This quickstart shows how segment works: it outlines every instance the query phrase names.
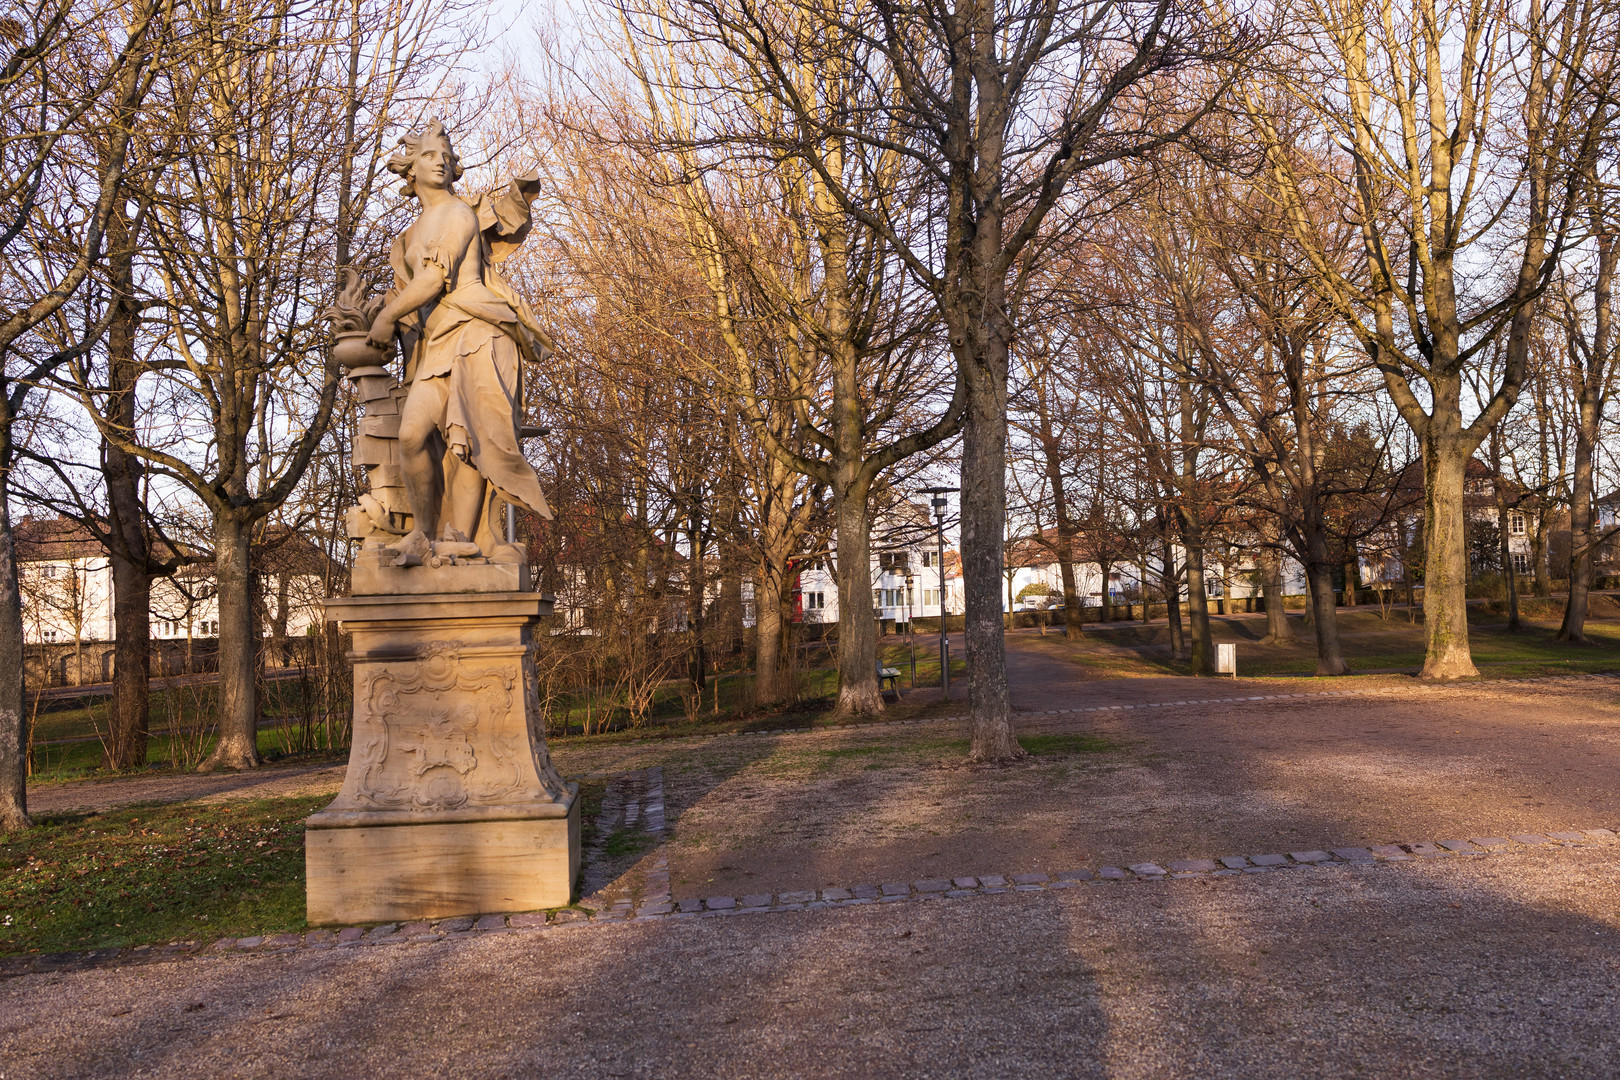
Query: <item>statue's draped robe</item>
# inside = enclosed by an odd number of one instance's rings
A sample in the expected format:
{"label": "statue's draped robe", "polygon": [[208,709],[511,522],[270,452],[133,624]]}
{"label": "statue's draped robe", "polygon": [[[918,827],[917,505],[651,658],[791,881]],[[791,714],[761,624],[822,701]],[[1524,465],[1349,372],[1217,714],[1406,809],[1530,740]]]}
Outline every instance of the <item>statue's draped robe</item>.
{"label": "statue's draped robe", "polygon": [[[517,432],[522,420],[522,359],[537,361],[549,352],[549,341],[525,302],[496,271],[494,266],[519,246],[531,227],[530,203],[539,184],[531,177],[523,177],[498,196],[484,195],[473,205],[482,228],[481,280],[473,267],[464,263],[459,281],[449,279],[457,253],[427,247],[424,258],[444,269],[447,293],[399,322],[406,360],[405,385],[427,378],[448,379],[448,411],[439,435],[447,485],[457,469],[467,467],[451,450],[459,444],[467,447],[469,462],[491,485],[474,539],[487,554],[503,538],[492,516],[496,497],[552,518],[535,472],[523,455]],[[393,244],[390,255],[397,290],[402,290],[413,275],[406,258],[411,232],[409,228]]]}

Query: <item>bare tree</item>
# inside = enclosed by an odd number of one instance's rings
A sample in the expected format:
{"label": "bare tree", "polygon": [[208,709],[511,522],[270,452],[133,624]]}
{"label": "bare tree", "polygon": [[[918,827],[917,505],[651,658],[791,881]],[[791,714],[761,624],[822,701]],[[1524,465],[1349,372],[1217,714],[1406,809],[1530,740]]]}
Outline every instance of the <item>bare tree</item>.
{"label": "bare tree", "polygon": [[[756,0],[681,0],[670,20],[678,32],[737,58],[737,100],[758,103],[789,120],[775,151],[801,160],[841,209],[888,243],[932,299],[968,396],[964,421],[962,537],[972,726],[970,755],[976,760],[1007,760],[1023,755],[1011,732],[1000,596],[1004,518],[1009,349],[1017,330],[1011,319],[1025,275],[1040,262],[1021,257],[1041,238],[1075,176],[1180,137],[1200,113],[1198,108],[1122,110],[1123,102],[1151,91],[1169,97],[1179,86],[1159,76],[1187,65],[1204,44],[1195,35],[1209,25],[1171,2],[1117,4],[1035,0],[998,8],[975,0],[947,7],[917,7],[888,0],[839,6],[805,2],[761,6]],[[847,173],[854,146],[897,154],[919,198],[873,200],[873,172]],[[863,85],[862,111],[830,109],[815,88],[826,72]],[[862,124],[871,109],[889,122]]]}
{"label": "bare tree", "polygon": [[187,8],[178,26],[196,46],[180,52],[162,80],[163,111],[146,132],[143,157],[165,166],[148,225],[151,260],[141,282],[162,306],[152,324],[162,348],[149,351],[144,372],[159,382],[174,408],[169,426],[140,443],[96,406],[96,387],[80,383],[79,391],[106,442],[184,487],[208,509],[220,618],[219,740],[203,767],[247,768],[259,764],[251,551],[255,529],[291,495],[321,443],[336,400],[338,377],[317,318],[331,284],[331,265],[348,259],[360,208],[371,207],[383,138],[418,66],[428,61],[437,18],[424,4],[391,5],[332,0],[294,12],[284,0],[236,0],[209,8]]}
{"label": "bare tree", "polygon": [[[108,221],[115,209],[136,117],[152,81],[159,22],[168,14],[165,0],[143,0],[126,6],[53,0],[6,22],[0,77],[0,271],[5,301],[0,301],[0,668],[12,673],[0,681],[0,828],[13,829],[30,825],[26,809],[27,720],[22,682],[23,633],[8,480],[17,456],[16,424],[41,378],[69,358],[32,335],[68,303],[101,259]],[[81,181],[97,192],[86,213],[57,213],[55,191]],[[94,131],[107,132],[108,145],[98,167],[85,159],[77,140]]]}
{"label": "bare tree", "polygon": [[1595,257],[1591,275],[1589,312],[1566,290],[1557,315],[1567,342],[1566,362],[1575,413],[1575,435],[1570,504],[1571,543],[1568,598],[1557,641],[1586,642],[1585,624],[1599,538],[1594,524],[1595,460],[1600,424],[1614,384],[1616,336],[1613,321],[1613,296],[1616,267],[1620,257],[1620,224],[1612,219],[1614,196],[1610,188],[1595,184],[1589,215]]}
{"label": "bare tree", "polygon": [[[1417,437],[1423,453],[1426,655],[1424,678],[1447,679],[1476,675],[1468,644],[1466,609],[1467,566],[1463,498],[1466,462],[1519,398],[1537,306],[1579,221],[1593,159],[1613,120],[1590,84],[1588,66],[1610,69],[1614,14],[1608,0],[1582,0],[1508,8],[1492,0],[1440,5],[1431,0],[1336,4],[1306,0],[1295,12],[1303,22],[1296,49],[1275,57],[1271,78],[1238,83],[1238,99],[1264,149],[1280,196],[1280,213],[1313,266],[1312,281],[1379,368],[1400,415]],[[1311,175],[1361,230],[1364,271],[1352,277],[1332,264],[1322,218],[1312,213],[1304,186]],[[1500,341],[1505,341],[1504,363],[1482,409],[1465,423],[1462,398],[1465,374]],[[1333,157],[1300,147],[1329,140],[1348,149],[1350,169],[1324,174]],[[1310,119],[1294,126],[1268,97],[1283,94]]]}

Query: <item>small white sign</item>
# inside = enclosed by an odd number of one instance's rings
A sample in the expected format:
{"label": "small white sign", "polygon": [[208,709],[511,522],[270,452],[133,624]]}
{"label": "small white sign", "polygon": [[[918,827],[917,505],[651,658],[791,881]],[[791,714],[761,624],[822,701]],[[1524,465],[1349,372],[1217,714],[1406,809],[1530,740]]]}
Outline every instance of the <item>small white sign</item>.
{"label": "small white sign", "polygon": [[1221,674],[1230,674],[1236,677],[1237,671],[1236,643],[1218,643],[1217,648],[1217,672]]}

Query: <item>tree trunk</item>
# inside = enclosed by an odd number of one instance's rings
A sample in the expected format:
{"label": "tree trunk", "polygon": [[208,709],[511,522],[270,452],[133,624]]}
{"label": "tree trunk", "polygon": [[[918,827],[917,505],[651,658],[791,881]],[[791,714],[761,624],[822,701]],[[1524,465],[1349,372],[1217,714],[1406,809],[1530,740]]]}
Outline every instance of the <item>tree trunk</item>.
{"label": "tree trunk", "polygon": [[152,577],[133,561],[114,553],[111,558],[115,636],[108,737],[106,753],[108,767],[115,770],[137,768],[145,766],[148,746],[150,635]]}
{"label": "tree trunk", "polygon": [[1347,552],[1343,568],[1344,574],[1344,606],[1353,607],[1357,605],[1357,591],[1359,587],[1359,560],[1356,552],[1352,546]]}
{"label": "tree trunk", "polygon": [[1112,563],[1104,555],[1098,554],[1098,563],[1101,576],[1099,595],[1099,622],[1104,623],[1112,621],[1113,615],[1111,593],[1111,571]]}
{"label": "tree trunk", "polygon": [[250,524],[225,511],[214,516],[215,569],[219,628],[218,637],[218,743],[199,770],[256,768],[263,763],[257,750],[257,710],[252,585],[250,567]]}
{"label": "tree trunk", "polygon": [[1186,659],[1189,655],[1181,613],[1179,573],[1176,568],[1172,546],[1167,540],[1162,547],[1164,592],[1166,601],[1168,634],[1172,655],[1177,659]]}
{"label": "tree trunk", "polygon": [[1267,617],[1267,633],[1262,640],[1262,644],[1277,645],[1286,644],[1294,640],[1287,618],[1284,596],[1282,554],[1272,543],[1262,547],[1259,555],[1263,603]]}
{"label": "tree trunk", "polygon": [[1593,573],[1593,534],[1592,521],[1594,470],[1594,442],[1589,434],[1586,403],[1582,403],[1580,421],[1578,425],[1574,460],[1572,497],[1570,510],[1571,538],[1568,597],[1562,622],[1555,640],[1573,643],[1586,643],[1588,639],[1584,632]]}
{"label": "tree trunk", "polygon": [[1320,561],[1312,560],[1307,566],[1307,578],[1311,604],[1314,610],[1313,627],[1317,645],[1318,664],[1316,676],[1336,676],[1348,674],[1349,669],[1343,658],[1337,629],[1335,599],[1332,578],[1332,562],[1324,559]]}
{"label": "tree trunk", "polygon": [[1594,452],[1606,397],[1612,320],[1613,282],[1620,256],[1620,236],[1602,232],[1601,211],[1595,208],[1591,211],[1594,231],[1600,232],[1598,243],[1598,271],[1593,292],[1594,327],[1590,351],[1576,390],[1578,416],[1571,510],[1571,545],[1569,590],[1564,619],[1556,638],[1561,641],[1586,643],[1584,628],[1594,571],[1593,503],[1596,496],[1594,485]]}
{"label": "tree trunk", "polygon": [[742,576],[740,565],[735,565],[729,558],[721,578],[719,593],[710,618],[712,647],[711,652],[721,658],[732,657],[741,651],[743,638],[742,609]]}
{"label": "tree trunk", "polygon": [[1532,551],[1533,595],[1540,598],[1550,597],[1551,593],[1549,577],[1547,571],[1547,520],[1549,516],[1543,507],[1535,515],[1536,525],[1532,532]]}
{"label": "tree trunk", "polygon": [[783,696],[780,678],[783,623],[779,590],[764,585],[771,577],[762,565],[755,588],[755,639],[754,694],[756,703],[760,705],[774,705]]}
{"label": "tree trunk", "polygon": [[[29,723],[24,686],[24,635],[21,598],[9,501],[9,468],[0,467],[0,670],[13,673],[0,679],[0,830],[8,831],[28,828],[32,823],[27,813],[26,783],[28,771]],[[11,415],[0,400],[0,464],[10,460],[9,438]]]}
{"label": "tree trunk", "polygon": [[1074,580],[1074,521],[1069,520],[1069,498],[1063,486],[1063,468],[1059,467],[1048,470],[1053,488],[1053,501],[1058,509],[1058,573],[1063,576],[1063,635],[1070,641],[1081,641],[1081,590]]}
{"label": "tree trunk", "polygon": [[1406,605],[1408,613],[1409,623],[1415,622],[1416,607],[1415,598],[1415,589],[1416,585],[1412,567],[1409,558],[1403,558],[1402,574]]}
{"label": "tree trunk", "polygon": [[[145,516],[140,487],[143,463],[103,436],[101,440],[101,470],[107,494],[107,527],[113,538],[110,547],[114,614],[114,661],[109,712],[109,736],[105,749],[108,767],[117,771],[146,765],[149,717],[151,570]],[[116,307],[107,332],[108,386],[106,417],[125,438],[135,438],[136,390],[141,368],[135,356],[140,310],[134,298],[133,242],[124,213],[115,209],[108,224],[108,276]]]}
{"label": "tree trunk", "polygon": [[1072,641],[1082,639],[1082,604],[1078,592],[1072,552],[1072,543],[1060,540],[1059,563],[1064,599],[1065,623],[1065,636]]}
{"label": "tree trunk", "polygon": [[1521,624],[1518,601],[1516,570],[1512,562],[1509,523],[1509,516],[1505,508],[1501,508],[1498,514],[1500,557],[1508,607],[1508,622],[1507,627],[1510,632],[1518,632],[1521,628]]}
{"label": "tree trunk", "polygon": [[1178,509],[1186,566],[1189,618],[1191,629],[1189,664],[1190,673],[1196,676],[1211,676],[1215,674],[1215,658],[1210,632],[1207,593],[1204,579],[1202,530],[1193,514],[1197,511],[1184,507]]}
{"label": "tree trunk", "polygon": [[840,464],[839,482],[834,485],[834,507],[837,547],[835,573],[839,595],[839,687],[835,715],[842,717],[879,714],[885,710],[877,678],[877,633],[873,615],[868,507],[869,486],[857,456]]}
{"label": "tree trunk", "polygon": [[276,608],[271,624],[271,638],[277,665],[284,668],[289,666],[289,643],[288,639],[291,573],[285,571],[276,575]]}
{"label": "tree trunk", "polygon": [[1424,529],[1425,554],[1424,603],[1427,642],[1426,661],[1420,677],[1427,679],[1452,679],[1478,676],[1469,648],[1466,605],[1467,553],[1464,514],[1464,484],[1469,452],[1458,445],[1436,439],[1425,439],[1423,457],[1426,475]]}
{"label": "tree trunk", "polygon": [[1006,515],[1005,470],[1006,434],[1006,351],[982,358],[969,385],[969,399],[963,435],[961,475],[961,547],[965,600],[965,638],[971,714],[970,757],[976,761],[1007,761],[1025,755],[1012,733],[1006,671],[1004,624],[1001,616],[1000,585]]}

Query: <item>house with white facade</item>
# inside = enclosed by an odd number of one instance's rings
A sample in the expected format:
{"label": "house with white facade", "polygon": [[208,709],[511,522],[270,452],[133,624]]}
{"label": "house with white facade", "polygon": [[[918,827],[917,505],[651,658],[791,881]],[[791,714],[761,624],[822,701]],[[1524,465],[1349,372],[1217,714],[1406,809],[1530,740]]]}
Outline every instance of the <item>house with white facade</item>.
{"label": "house with white facade", "polygon": [[[906,502],[877,517],[873,522],[869,572],[872,610],[883,620],[905,624],[914,618],[933,618],[964,613],[960,558],[947,532],[942,566],[937,526],[924,506]],[[832,550],[805,555],[799,562],[793,596],[793,621],[808,624],[833,624],[838,622],[840,601],[834,571],[838,551]]]}
{"label": "house with white facade", "polygon": [[[25,645],[30,646],[47,682],[69,686],[110,679],[115,630],[112,559],[95,536],[80,524],[67,519],[23,517],[15,529]],[[321,622],[325,583],[320,552],[300,537],[286,537],[261,552],[265,613],[261,633],[267,637],[299,638]],[[205,562],[182,567],[174,576],[155,579],[151,591],[150,634],[154,641],[174,644],[188,659],[195,649],[212,655],[220,627],[211,565]],[[155,652],[155,666],[166,653]]]}

